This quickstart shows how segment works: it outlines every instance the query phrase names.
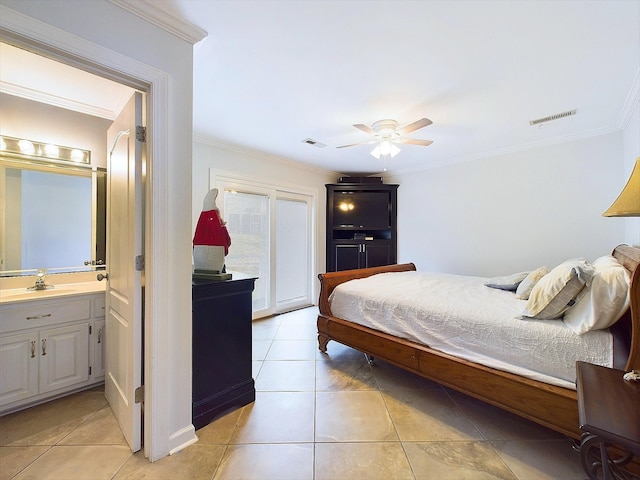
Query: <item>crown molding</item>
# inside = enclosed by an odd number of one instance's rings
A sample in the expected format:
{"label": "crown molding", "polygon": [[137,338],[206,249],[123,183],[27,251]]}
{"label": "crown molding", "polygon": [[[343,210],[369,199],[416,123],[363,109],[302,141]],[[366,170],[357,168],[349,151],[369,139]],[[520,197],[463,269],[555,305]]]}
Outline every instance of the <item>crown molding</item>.
{"label": "crown molding", "polygon": [[554,145],[562,144],[593,137],[619,132],[621,130],[616,127],[603,127],[567,135],[554,137],[546,140],[526,143],[465,156],[440,160],[432,162],[426,165],[411,167],[385,172],[387,174],[393,176],[419,172],[441,167],[483,159],[523,152]]}
{"label": "crown molding", "polygon": [[6,94],[49,105],[105,119],[112,120],[116,119],[116,112],[112,110],[103,108],[66,98],[61,97],[15,84],[4,81],[0,81],[0,92]]}
{"label": "crown molding", "polygon": [[174,35],[194,45],[208,36],[209,33],[197,26],[168,13],[162,9],[158,8],[157,4],[149,0],[107,0],[112,3]]}
{"label": "crown molding", "polygon": [[286,158],[275,155],[262,151],[239,145],[226,143],[208,136],[193,134],[193,142],[202,144],[234,152],[272,162],[278,163],[284,166],[291,166],[309,171],[309,172],[326,174],[343,175],[342,173],[336,172],[303,162],[305,161]]}

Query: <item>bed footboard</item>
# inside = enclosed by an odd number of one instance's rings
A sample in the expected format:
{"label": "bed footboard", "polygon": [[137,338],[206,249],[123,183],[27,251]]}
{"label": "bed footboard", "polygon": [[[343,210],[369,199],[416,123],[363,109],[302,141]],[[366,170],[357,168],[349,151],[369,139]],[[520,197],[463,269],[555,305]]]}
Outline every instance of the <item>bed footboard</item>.
{"label": "bed footboard", "polygon": [[409,341],[344,320],[330,316],[319,315],[317,324],[320,349],[325,353],[330,340],[349,346],[370,356],[390,363],[411,372],[516,414],[578,440],[581,434],[579,427],[576,391],[550,385],[479,365],[432,349],[427,346]]}

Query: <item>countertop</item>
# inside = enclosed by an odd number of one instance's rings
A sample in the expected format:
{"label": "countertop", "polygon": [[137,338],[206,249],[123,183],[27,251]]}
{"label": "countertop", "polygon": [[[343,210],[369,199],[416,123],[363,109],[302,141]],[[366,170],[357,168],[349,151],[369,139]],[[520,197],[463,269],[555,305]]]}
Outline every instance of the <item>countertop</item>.
{"label": "countertop", "polygon": [[92,281],[91,282],[71,283],[55,285],[53,289],[42,290],[38,291],[28,290],[26,288],[0,289],[0,306],[43,299],[48,299],[74,296],[105,292],[106,282]]}

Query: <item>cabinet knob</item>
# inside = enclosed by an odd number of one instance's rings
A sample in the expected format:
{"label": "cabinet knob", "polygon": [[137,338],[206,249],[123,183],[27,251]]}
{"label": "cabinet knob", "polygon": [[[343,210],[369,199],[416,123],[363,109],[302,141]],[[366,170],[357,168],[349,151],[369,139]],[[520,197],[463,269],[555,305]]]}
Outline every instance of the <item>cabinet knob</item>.
{"label": "cabinet knob", "polygon": [[107,272],[106,274],[99,273],[96,278],[97,278],[98,281],[101,281],[105,279],[108,280],[109,276],[109,275]]}

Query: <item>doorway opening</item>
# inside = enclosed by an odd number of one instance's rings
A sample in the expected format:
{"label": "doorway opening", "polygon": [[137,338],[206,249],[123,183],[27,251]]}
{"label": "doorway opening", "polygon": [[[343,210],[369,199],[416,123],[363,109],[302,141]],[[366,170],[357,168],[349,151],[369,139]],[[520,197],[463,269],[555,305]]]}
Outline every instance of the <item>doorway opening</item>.
{"label": "doorway opening", "polygon": [[[14,96],[25,102],[46,105],[47,114],[43,116],[48,124],[46,131],[32,131],[37,122],[4,122],[2,134],[16,137],[45,139],[55,137],[60,144],[82,145],[83,138],[73,141],[74,125],[56,121],[58,111],[73,111],[82,116],[99,117],[114,122],[123,110],[129,97],[140,95],[140,126],[146,127],[146,118],[151,117],[151,85],[102,66],[97,65],[31,40],[1,32],[0,43],[2,50],[1,86],[0,94]],[[133,334],[110,336],[109,320],[104,332],[106,356],[112,358],[111,365],[112,373],[106,372],[107,385],[116,376],[132,378],[132,383],[123,388],[119,384],[116,389],[128,399],[123,403],[134,406],[132,410],[124,412],[118,407],[114,412],[133,451],[140,450],[143,426],[140,402],[135,402],[135,391],[142,383],[144,367],[143,359],[144,317],[143,272],[133,266],[112,266],[107,255],[107,268],[111,277],[118,280],[118,299],[125,296],[123,285],[128,291],[128,297],[136,299],[127,317],[111,308],[108,294],[114,287],[107,286],[105,318],[113,317],[115,323],[130,323],[137,332]],[[118,237],[127,239],[136,236],[141,242],[152,240],[144,235],[146,228],[145,201],[146,191],[142,173],[149,170],[145,162],[150,162],[150,156],[141,155],[136,160],[136,169],[140,174],[139,182],[131,192],[131,201],[137,205],[137,212],[132,221],[119,228]],[[107,131],[106,127],[102,133],[103,142],[92,147],[98,167],[110,169],[109,158]],[[120,200],[122,196],[107,197],[107,211],[114,208],[113,198]],[[141,143],[135,136],[137,124],[132,127],[132,138]],[[135,254],[144,255],[144,242]],[[129,282],[134,275],[139,277],[137,282]],[[107,170],[107,178],[111,179],[114,173]],[[128,362],[120,362],[121,357]],[[133,436],[126,432],[133,431]]]}

